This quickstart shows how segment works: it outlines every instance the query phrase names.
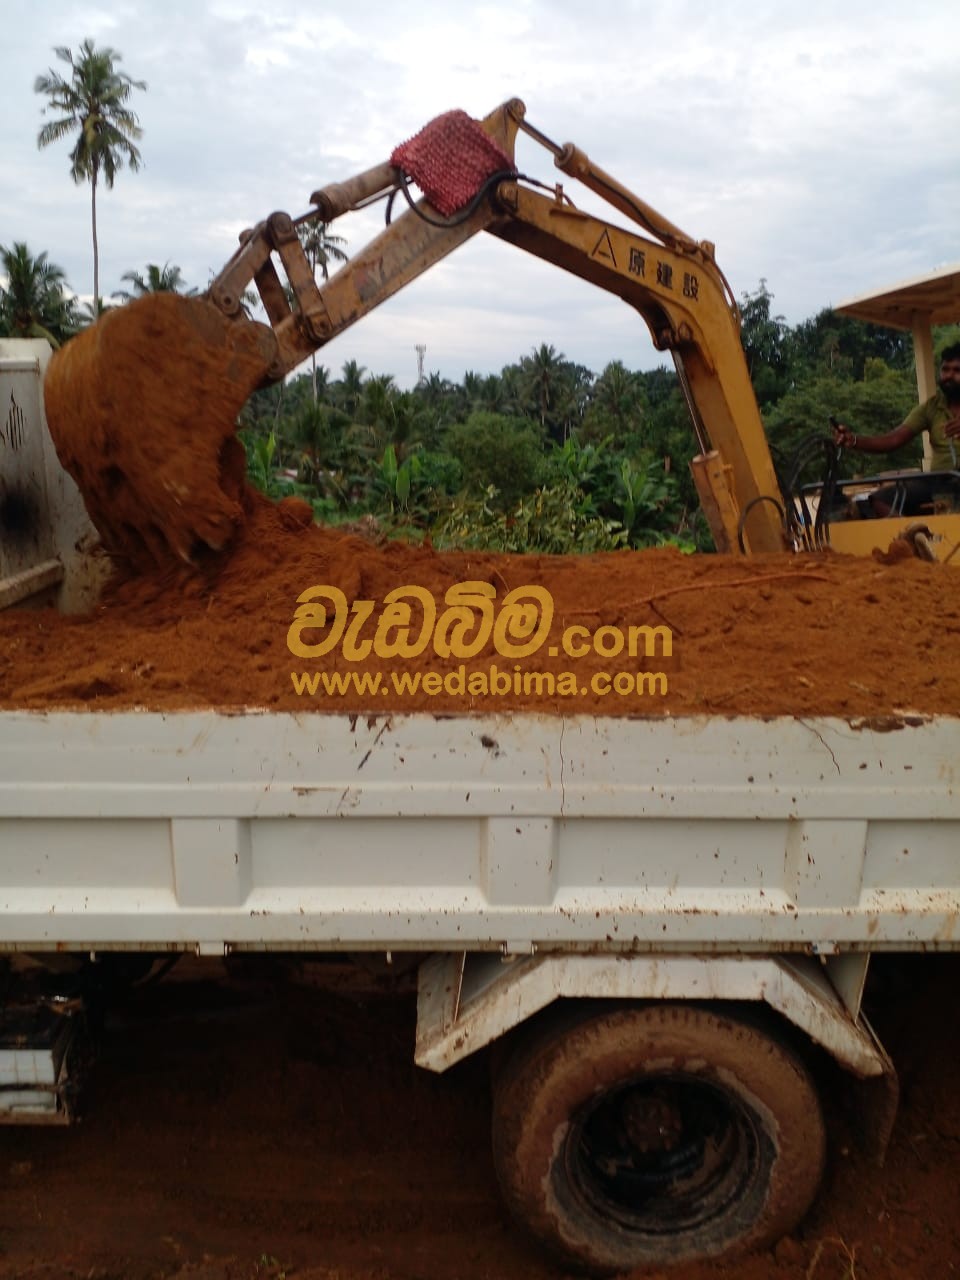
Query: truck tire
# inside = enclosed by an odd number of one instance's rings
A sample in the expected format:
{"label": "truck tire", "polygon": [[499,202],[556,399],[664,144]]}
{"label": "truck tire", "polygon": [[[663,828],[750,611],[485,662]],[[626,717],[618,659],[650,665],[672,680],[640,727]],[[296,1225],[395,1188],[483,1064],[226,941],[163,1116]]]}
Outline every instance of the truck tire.
{"label": "truck tire", "polygon": [[715,1258],[763,1246],[787,1233],[808,1210],[822,1177],[826,1134],[817,1089],[795,1053],[772,1035],[715,1009],[682,1003],[619,1007],[554,1021],[528,1037],[502,1063],[494,1083],[494,1161],[504,1197],[513,1214],[566,1263],[600,1274],[642,1266]]}

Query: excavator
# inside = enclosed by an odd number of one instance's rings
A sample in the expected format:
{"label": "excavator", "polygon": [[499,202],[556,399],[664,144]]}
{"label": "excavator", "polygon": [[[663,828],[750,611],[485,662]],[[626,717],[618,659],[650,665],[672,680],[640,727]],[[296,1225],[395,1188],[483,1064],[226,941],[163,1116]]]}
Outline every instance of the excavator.
{"label": "excavator", "polygon": [[[389,161],[310,195],[311,209],[298,219],[277,211],[241,236],[239,247],[200,299],[156,293],[107,314],[53,356],[45,383],[46,414],[61,461],[76,481],[107,549],[142,567],[196,558],[226,547],[242,517],[244,454],[235,434],[238,412],[253,390],[281,380],[313,353],[483,230],[624,299],[645,321],[656,349],[671,352],[699,446],[691,471],[718,552],[760,553],[835,548],[864,554],[905,536],[912,553],[947,560],[960,542],[960,475],[933,477],[922,526],[896,514],[871,521],[865,538],[869,486],[838,486],[835,464],[820,485],[804,485],[774,467],[740,339],[739,309],[709,240],[696,241],[599,167],[575,144],[558,145],[527,121],[524,102],[513,98],[479,121],[458,110],[442,115],[393,151]],[[385,229],[320,287],[300,241],[298,226],[311,221],[326,223],[382,200],[386,205]],[[545,184],[519,173],[514,154],[520,131],[553,155],[555,167],[610,205],[629,225],[614,225],[578,208],[561,183]],[[270,323],[251,320],[244,301],[254,288]]]}

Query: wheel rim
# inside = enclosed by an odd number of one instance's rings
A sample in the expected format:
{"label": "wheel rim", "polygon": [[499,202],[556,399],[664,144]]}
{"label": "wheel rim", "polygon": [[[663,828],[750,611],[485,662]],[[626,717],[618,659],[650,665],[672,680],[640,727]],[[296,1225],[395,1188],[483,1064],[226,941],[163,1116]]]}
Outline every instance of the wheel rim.
{"label": "wheel rim", "polygon": [[667,1237],[720,1220],[733,1206],[742,1205],[759,1173],[769,1139],[752,1114],[727,1091],[693,1074],[674,1072],[648,1076],[608,1091],[581,1111],[568,1132],[564,1157],[571,1186],[590,1210],[609,1222],[612,1218],[630,1231]]}

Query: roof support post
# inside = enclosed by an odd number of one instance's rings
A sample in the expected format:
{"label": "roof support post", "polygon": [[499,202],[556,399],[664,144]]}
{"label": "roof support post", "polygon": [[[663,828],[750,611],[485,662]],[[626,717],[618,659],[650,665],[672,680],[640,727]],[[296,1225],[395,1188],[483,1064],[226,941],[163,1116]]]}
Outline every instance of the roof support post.
{"label": "roof support post", "polygon": [[[932,332],[932,315],[928,312],[914,311],[911,317],[911,322],[919,402],[922,403],[935,394],[937,387],[933,353]],[[926,472],[931,469],[932,449],[928,434],[924,434],[923,447],[924,451],[923,468]]]}

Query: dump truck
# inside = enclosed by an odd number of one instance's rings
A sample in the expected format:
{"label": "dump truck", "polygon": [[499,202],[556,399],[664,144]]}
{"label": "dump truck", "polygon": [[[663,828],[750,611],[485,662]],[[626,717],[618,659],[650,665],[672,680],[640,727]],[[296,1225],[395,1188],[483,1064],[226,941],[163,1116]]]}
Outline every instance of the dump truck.
{"label": "dump truck", "polygon": [[[861,1104],[866,1140],[881,1152],[896,1114],[896,1070],[863,1013],[863,991],[873,953],[960,948],[956,717],[892,704],[883,715],[605,714],[481,707],[438,714],[373,700],[360,711],[275,711],[266,706],[98,709],[95,689],[81,705],[0,710],[0,952],[6,960],[0,1047],[0,1118],[6,1123],[63,1123],[74,1114],[83,1016],[105,973],[141,972],[159,957],[387,955],[417,964],[416,1062],[434,1072],[486,1051],[493,1070],[493,1153],[508,1208],[560,1260],[596,1274],[728,1255],[769,1244],[799,1224],[818,1192],[828,1149],[822,1090],[846,1078]],[[1,602],[89,610],[110,557],[146,574],[188,561],[195,573],[230,551],[244,518],[234,427],[240,403],[481,228],[614,291],[641,312],[661,345],[675,352],[706,447],[694,470],[720,546],[780,556],[825,538],[824,527],[787,513],[746,374],[733,305],[709,245],[686,236],[571,147],[551,147],[558,162],[647,230],[645,239],[581,213],[559,187],[548,196],[524,183],[511,161],[516,129],[530,129],[516,100],[481,122],[455,121],[459,157],[479,131],[497,147],[451,195],[450,166],[422,142],[355,180],[313,195],[324,222],[384,192],[407,194],[411,174],[425,194],[321,292],[305,268],[292,220],[276,215],[249,233],[204,300],[164,299],[105,318],[50,360],[43,345],[0,344]],[[435,605],[418,596],[437,664],[476,654],[474,620],[486,623],[485,648],[519,671],[524,645],[545,637],[530,600],[505,602],[491,583],[468,581]],[[303,593],[286,639],[324,662],[361,614],[324,584]],[[410,600],[392,599],[380,617],[395,654],[412,645]],[[271,323],[257,326],[243,315],[242,292],[254,280]],[[192,420],[193,465],[185,470],[175,436]],[[160,430],[142,414],[163,392],[171,413]],[[655,667],[669,638],[645,629]]]}

